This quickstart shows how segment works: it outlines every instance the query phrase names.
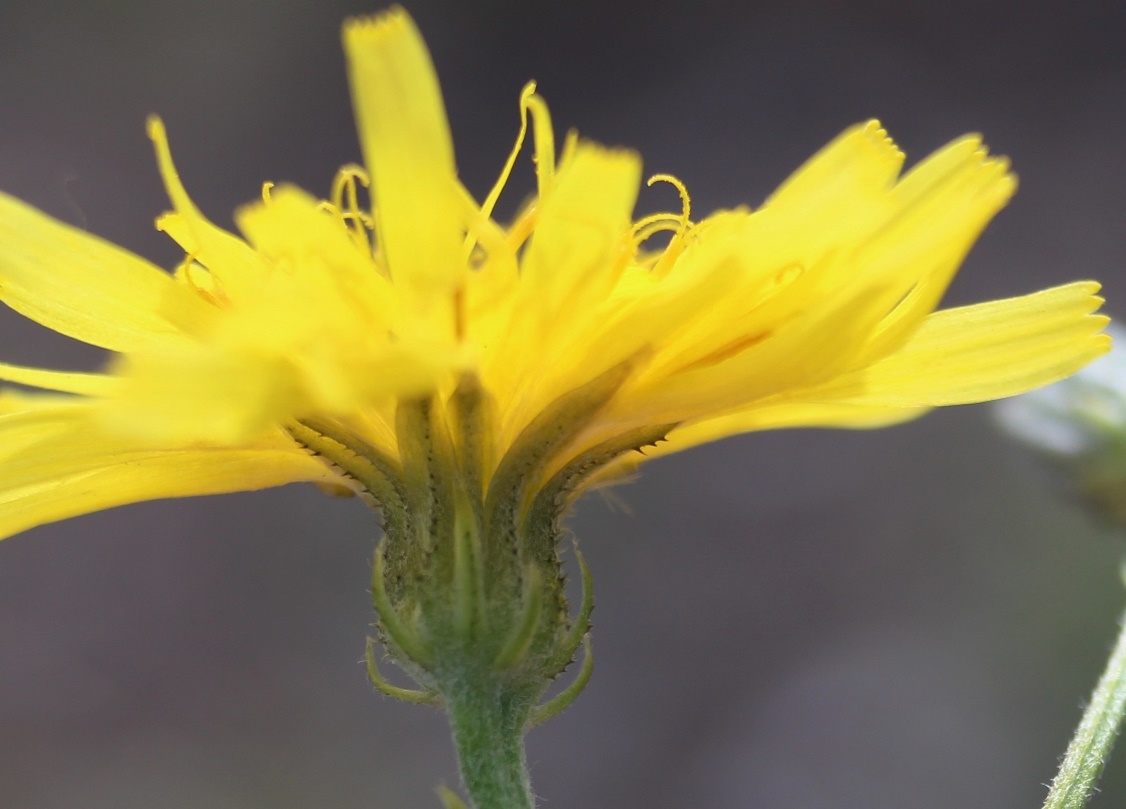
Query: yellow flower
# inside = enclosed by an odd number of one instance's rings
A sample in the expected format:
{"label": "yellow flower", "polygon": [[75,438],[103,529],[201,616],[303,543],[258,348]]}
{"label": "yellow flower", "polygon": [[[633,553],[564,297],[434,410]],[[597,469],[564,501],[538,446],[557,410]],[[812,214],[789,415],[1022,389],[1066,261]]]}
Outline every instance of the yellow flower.
{"label": "yellow flower", "polygon": [[[411,448],[447,456],[472,501],[509,486],[515,513],[529,512],[548,493],[554,515],[585,488],[628,471],[642,456],[633,451],[662,439],[649,457],[747,430],[808,425],[871,427],[912,418],[930,407],[1005,397],[1066,377],[1109,348],[1094,282],[1081,282],[1009,300],[933,312],[965,253],[1016,186],[1004,160],[989,157],[977,137],[962,137],[900,177],[903,156],[875,121],[849,129],[806,163],[759,208],[721,211],[695,222],[682,184],[661,174],[681,195],[679,210],[633,219],[642,166],[638,154],[568,137],[558,155],[546,106],[531,84],[520,98],[520,138],[496,185],[481,204],[460,185],[438,80],[426,49],[409,16],[399,10],[346,24],[343,36],[364,165],[342,168],[325,202],[291,186],[271,187],[235,215],[241,237],[213,225],[191,202],[173,165],[161,122],[148,126],[173,209],[156,222],[187,255],[175,274],[0,195],[0,300],[50,329],[116,353],[104,372],[86,375],[0,365],[0,378],[44,391],[0,395],[0,537],[61,518],[139,500],[246,490],[305,480],[410,501],[412,479],[426,487],[426,463]],[[508,226],[493,220],[493,208],[530,131],[538,192]]]}

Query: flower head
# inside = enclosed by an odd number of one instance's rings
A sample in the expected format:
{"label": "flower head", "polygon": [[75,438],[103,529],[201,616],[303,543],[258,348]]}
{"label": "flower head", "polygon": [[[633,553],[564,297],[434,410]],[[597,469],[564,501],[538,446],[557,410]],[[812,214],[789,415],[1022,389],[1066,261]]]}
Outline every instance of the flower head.
{"label": "flower head", "polygon": [[[416,515],[437,509],[435,487],[522,524],[535,511],[549,523],[581,490],[629,471],[645,454],[657,455],[743,431],[804,425],[868,427],[903,421],[935,406],[1001,398],[1066,377],[1108,348],[1094,282],[1077,283],[1009,300],[934,312],[964,255],[1016,186],[1005,160],[989,157],[977,136],[959,139],[901,175],[903,155],[875,121],[851,128],[815,155],[758,208],[727,210],[694,220],[686,190],[674,177],[654,176],[680,193],[677,210],[634,218],[642,175],[639,155],[569,136],[557,151],[547,106],[530,84],[520,98],[520,135],[496,185],[480,203],[460,184],[438,80],[424,44],[405,11],[347,23],[344,38],[363,162],[340,170],[326,201],[291,186],[272,186],[235,214],[240,236],[214,225],[191,202],[172,162],[164,128],[155,118],[148,128],[173,210],[156,221],[186,254],[174,274],[0,195],[0,300],[51,329],[116,353],[105,371],[88,375],[0,365],[0,378],[45,392],[3,394],[0,421],[0,535],[120,503],[313,481],[373,496],[388,513],[392,499]],[[494,206],[527,138],[535,157],[537,193],[508,225],[493,219]]]}

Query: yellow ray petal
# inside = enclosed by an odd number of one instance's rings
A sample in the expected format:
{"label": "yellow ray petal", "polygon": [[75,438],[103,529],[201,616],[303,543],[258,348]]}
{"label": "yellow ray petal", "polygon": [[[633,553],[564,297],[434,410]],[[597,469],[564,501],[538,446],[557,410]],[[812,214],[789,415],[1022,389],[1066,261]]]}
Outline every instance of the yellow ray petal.
{"label": "yellow ray petal", "polygon": [[104,396],[116,389],[117,380],[111,375],[76,372],[62,372],[0,363],[0,380],[58,392],[92,396]]}
{"label": "yellow ray petal", "polygon": [[676,352],[686,342],[695,346],[694,333],[721,328],[724,317],[748,296],[744,283],[746,274],[740,262],[732,259],[734,251],[730,246],[708,242],[707,247],[717,248],[698,262],[700,242],[690,246],[681,258],[676,272],[658,280],[648,268],[633,266],[623,275],[613,293],[595,313],[591,337],[577,360],[589,367],[616,364],[649,346],[654,356],[644,372],[647,377],[657,376],[676,364]]}
{"label": "yellow ray petal", "polygon": [[[149,445],[202,443],[237,445],[256,439],[274,425],[311,414],[344,415],[361,410],[382,399],[393,396],[413,397],[434,391],[437,381],[453,371],[466,369],[466,358],[445,345],[391,344],[351,354],[348,344],[313,333],[309,345],[301,345],[290,336],[273,334],[268,320],[256,318],[230,323],[229,341],[218,345],[189,344],[158,354],[138,354],[122,359],[115,365],[117,387],[99,410],[99,424],[105,429]],[[261,343],[251,342],[256,335],[264,337]]]}
{"label": "yellow ray petal", "polygon": [[29,446],[42,442],[69,430],[89,416],[92,400],[78,397],[63,397],[50,395],[34,394],[6,390],[0,393],[0,474],[8,461],[24,452]]}
{"label": "yellow ray petal", "polygon": [[981,402],[1017,394],[1064,378],[1110,349],[1110,336],[1099,333],[1109,319],[1094,313],[1103,301],[1095,295],[1100,286],[1093,282],[1079,282],[1020,297],[940,311],[929,316],[899,351],[868,367],[843,376],[806,396],[809,400],[882,407],[908,408]]}
{"label": "yellow ray petal", "polygon": [[135,355],[120,360],[114,368],[119,384],[117,395],[107,399],[97,414],[101,429],[152,446],[206,444],[234,445],[258,438],[273,425],[292,417],[304,404],[299,380],[292,364],[280,355],[186,343],[175,352]]}
{"label": "yellow ray petal", "polygon": [[393,286],[377,271],[370,253],[361,250],[350,234],[341,217],[324,210],[314,198],[296,187],[285,185],[274,189],[268,202],[255,202],[236,211],[236,223],[261,255],[287,268],[286,278],[304,286],[303,300],[295,301],[303,305],[306,315],[318,309],[316,302],[330,302],[344,311],[335,314],[322,309],[319,313],[322,317],[362,317],[366,329],[374,333],[390,328],[400,332],[404,328],[397,321],[401,308]]}
{"label": "yellow ray petal", "polygon": [[[713,290],[717,297],[697,309],[686,306],[695,296],[683,295],[686,304],[678,320],[656,343],[660,353],[648,373],[652,375],[718,362],[720,357],[730,357],[774,332],[779,325],[794,318],[816,298],[812,293],[826,261],[803,255],[805,227],[778,228],[772,225],[769,212],[724,211],[701,221],[691,232],[686,245],[663,280],[663,292],[700,285],[702,294]],[[730,279],[724,283],[716,283],[721,277]]]}
{"label": "yellow ray petal", "polygon": [[[498,333],[492,350],[482,359],[482,376],[500,401],[517,402],[506,415],[504,435],[515,435],[541,408],[576,385],[585,383],[623,358],[620,351],[593,351],[591,342],[599,337],[598,321],[604,317],[600,307],[627,266],[633,251],[630,217],[640,184],[640,159],[637,153],[580,142],[558,171],[547,199],[543,201],[535,230],[524,259],[510,317]],[[609,353],[618,358],[615,362],[603,361]]]}
{"label": "yellow ray petal", "polygon": [[[0,418],[33,412],[88,408],[95,400],[87,397],[55,393],[29,392],[16,389],[8,389],[0,388]],[[8,446],[0,449],[0,459],[4,453],[13,451]]]}
{"label": "yellow ray petal", "polygon": [[899,277],[910,291],[884,320],[868,345],[861,361],[874,361],[903,343],[923,318],[935,309],[970,248],[995,214],[1006,204],[1016,189],[1016,179],[1008,170],[1008,161],[1003,158],[990,158],[978,139],[970,138],[953,143],[919,165],[895,189],[895,198],[902,206],[871,241],[859,248],[857,259],[858,268],[868,275]]}
{"label": "yellow ray petal", "polygon": [[[780,386],[779,393],[749,402],[747,407],[710,419],[704,418],[679,429],[654,453],[662,454],[743,431],[805,426],[876,427],[914,418],[933,406],[981,401],[1015,394],[1064,377],[1105,351],[1109,338],[1098,333],[1107,319],[1089,314],[1099,306],[1096,284],[1078,283],[1014,299],[949,310],[931,315],[901,351],[874,365],[842,375],[823,385],[811,387],[796,378],[792,384],[769,373]],[[794,352],[816,363],[819,351]],[[710,391],[707,400],[714,403],[722,400],[721,392]],[[632,405],[625,399],[621,409],[628,411]],[[699,380],[692,382],[703,390]]]}
{"label": "yellow ray petal", "polygon": [[895,185],[894,194],[903,205],[908,205],[920,197],[930,194],[933,188],[946,182],[951,176],[963,171],[967,163],[979,162],[987,153],[980,134],[966,134],[940,148],[911,167]]}
{"label": "yellow ray petal", "polygon": [[734,353],[717,356],[714,362],[702,363],[670,374],[646,373],[639,376],[636,388],[624,390],[613,409],[615,413],[635,412],[656,423],[696,421],[714,413],[728,412],[792,390],[805,390],[832,380],[848,370],[887,308],[892,287],[861,287],[838,298],[827,297],[812,303],[808,310],[772,331],[760,334],[756,329],[747,333],[746,345]]}
{"label": "yellow ray petal", "polygon": [[916,418],[928,412],[929,408],[899,408],[872,406],[850,403],[825,403],[785,402],[772,405],[768,404],[756,405],[745,410],[687,425],[671,432],[665,441],[645,450],[645,455],[651,457],[677,452],[690,447],[743,433],[762,430],[804,427],[822,427],[866,429],[893,425]]}
{"label": "yellow ray petal", "polygon": [[843,238],[857,237],[885,215],[891,203],[889,195],[905,157],[876,120],[847,129],[798,169],[768,198],[762,209],[770,212],[771,217],[816,223],[806,229],[805,240],[813,244],[831,244]]}
{"label": "yellow ray petal", "polygon": [[163,313],[169,305],[191,306],[187,291],[178,286],[167,273],[128,251],[54,219],[16,199],[0,193],[0,300],[24,315],[62,334],[114,351],[133,351],[176,334],[179,330]]}
{"label": "yellow ray petal", "polygon": [[640,187],[641,161],[638,154],[629,150],[609,149],[581,141],[572,157],[560,169],[550,194],[542,203],[536,228],[523,263],[521,283],[544,314],[549,326],[553,325],[557,313],[567,311],[569,319],[579,315],[591,305],[605,298],[628,263],[632,246],[628,239],[632,213]]}
{"label": "yellow ray petal", "polygon": [[[111,507],[148,500],[261,489],[299,481],[313,481],[348,485],[348,482],[279,434],[245,449],[186,449],[139,451],[118,446],[104,438],[95,447],[83,436],[68,432],[40,441],[0,468],[0,539],[31,527]],[[6,429],[0,420],[0,435],[13,434],[16,439],[26,426]]]}
{"label": "yellow ray petal", "polygon": [[352,19],[344,25],[343,36],[354,109],[364,161],[371,175],[378,238],[394,281],[414,290],[424,304],[458,287],[464,268],[460,251],[464,231],[457,190],[453,145],[435,69],[418,30],[407,13],[398,7],[376,17]]}

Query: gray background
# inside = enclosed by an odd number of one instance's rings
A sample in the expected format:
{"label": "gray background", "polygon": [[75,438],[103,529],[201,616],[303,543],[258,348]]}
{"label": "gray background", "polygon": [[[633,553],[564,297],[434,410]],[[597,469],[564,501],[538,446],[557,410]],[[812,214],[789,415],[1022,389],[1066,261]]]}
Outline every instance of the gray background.
{"label": "gray background", "polygon": [[[574,708],[528,738],[535,784],[547,807],[874,809],[1038,806],[1126,603],[1116,574],[1123,543],[1044,488],[1045,479],[996,435],[987,407],[966,407],[878,433],[798,431],[743,436],[651,464],[638,482],[615,492],[629,510],[588,497],[572,522],[595,573],[597,667],[592,683]],[[677,173],[692,190],[697,212],[760,199],[800,161],[850,123],[878,115],[913,160],[972,129],[1014,160],[1023,188],[983,238],[948,297],[954,304],[1019,293],[1083,276],[1103,279],[1112,309],[1126,307],[1126,16],[1121,3],[858,0],[854,2],[548,2],[410,3],[439,64],[466,185],[483,194],[512,143],[520,85],[535,76],[561,129],[641,149],[649,170]],[[287,809],[291,807],[438,807],[433,786],[457,781],[442,715],[374,696],[357,662],[372,614],[365,591],[376,530],[364,507],[293,487],[255,494],[141,504],[34,530],[0,544],[0,807],[16,809]],[[164,115],[183,176],[199,204],[221,223],[267,179],[291,180],[324,194],[337,166],[357,158],[337,33],[342,16],[373,7],[339,0],[68,2],[0,3],[0,187],[170,267],[181,257],[150,225],[165,205],[142,126],[149,111]],[[66,368],[96,368],[103,356],[0,311],[2,358]],[[1126,802],[1126,761],[1116,761],[1096,807]],[[668,191],[643,197],[642,208],[669,205]],[[526,166],[511,201],[531,186]]]}

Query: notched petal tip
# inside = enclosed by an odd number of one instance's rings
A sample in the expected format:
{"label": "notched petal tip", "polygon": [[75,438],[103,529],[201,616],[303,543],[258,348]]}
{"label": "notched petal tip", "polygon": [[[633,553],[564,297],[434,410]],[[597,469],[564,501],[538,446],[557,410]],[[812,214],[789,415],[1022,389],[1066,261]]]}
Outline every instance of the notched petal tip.
{"label": "notched petal tip", "polygon": [[402,6],[395,5],[385,10],[372,14],[363,15],[347,18],[343,24],[342,31],[346,48],[353,44],[375,45],[379,46],[384,38],[400,35],[413,29],[418,32],[411,16]]}
{"label": "notched petal tip", "polygon": [[824,206],[839,207],[842,203],[855,207],[867,208],[895,184],[906,158],[876,119],[848,128],[818,151],[788,177],[764,203],[775,208],[805,210],[815,198]]}
{"label": "notched petal tip", "polygon": [[888,158],[897,161],[901,164],[905,158],[905,154],[898,147],[894,140],[878,119],[871,119],[858,127],[864,136],[876,151],[884,153]]}
{"label": "notched petal tip", "polygon": [[920,232],[938,233],[933,222],[937,219],[944,219],[951,223],[961,221],[965,226],[966,246],[970,244],[982,227],[1011,199],[1018,186],[1017,177],[1011,172],[1009,159],[1002,155],[991,155],[978,134],[971,134],[955,140],[934,152],[910,168],[895,185],[893,195],[901,209],[916,211],[919,217],[917,227]]}
{"label": "notched petal tip", "polygon": [[401,60],[403,52],[428,53],[423,37],[412,17],[403,7],[396,5],[381,12],[348,18],[343,24],[341,32],[343,46],[347,57],[352,60],[371,54],[382,53],[393,59],[396,54]]}

